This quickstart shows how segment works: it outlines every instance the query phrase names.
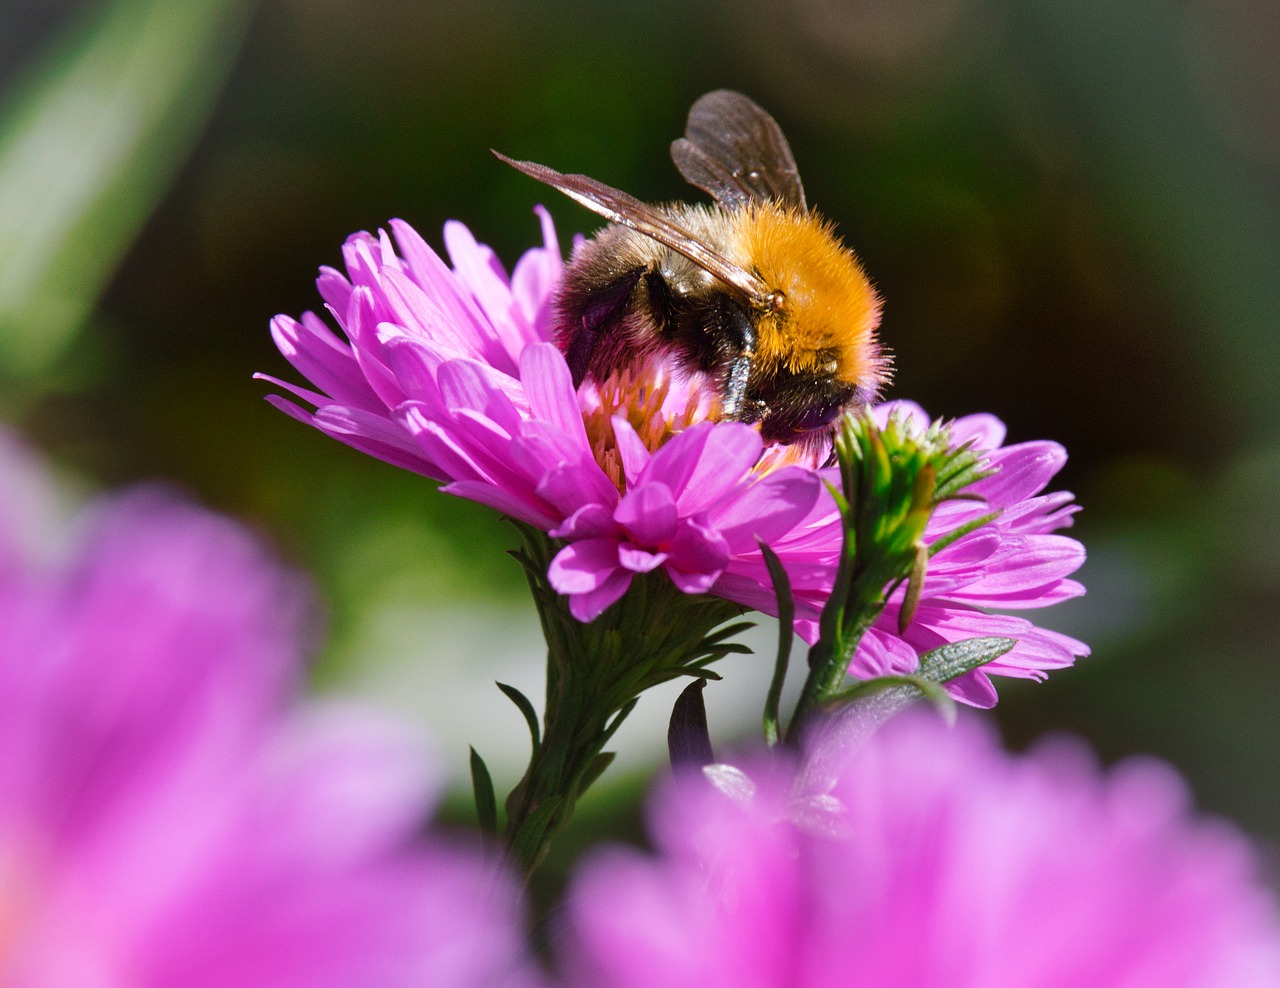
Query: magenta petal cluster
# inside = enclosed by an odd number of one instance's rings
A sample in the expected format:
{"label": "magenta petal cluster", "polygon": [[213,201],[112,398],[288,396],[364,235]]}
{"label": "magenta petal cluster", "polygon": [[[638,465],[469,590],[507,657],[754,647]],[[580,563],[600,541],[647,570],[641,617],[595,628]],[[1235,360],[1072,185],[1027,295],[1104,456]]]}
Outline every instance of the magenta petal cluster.
{"label": "magenta petal cluster", "polygon": [[797,468],[786,468],[756,480],[750,475],[763,450],[758,431],[739,423],[699,423],[675,435],[651,455],[625,418],[615,417],[613,427],[627,482],[626,494],[586,504],[549,533],[571,541],[553,560],[549,574],[553,587],[572,596],[571,611],[581,620],[591,620],[626,591],[633,574],[662,567],[682,592],[703,593],[716,589],[720,577],[759,552],[757,538],[768,542],[774,533],[784,533],[807,515],[820,493],[811,475]]}
{"label": "magenta petal cluster", "polygon": [[1260,988],[1280,984],[1280,932],[1274,902],[1256,878],[1256,856],[1244,837],[1223,823],[1192,818],[1182,781],[1164,764],[1135,760],[1102,774],[1080,742],[1061,738],[1016,758],[1005,753],[988,731],[964,719],[954,732],[926,714],[900,717],[848,759],[830,792],[808,793],[789,764],[761,759],[745,771],[722,764],[678,779],[659,794],[650,814],[657,855],[612,848],[590,860],[570,890],[572,937],[562,956],[571,984],[593,988],[773,988],[1064,988]]}
{"label": "magenta petal cluster", "polygon": [[292,703],[301,685],[300,623],[309,607],[307,590],[236,526],[155,490],[140,490],[96,505],[80,517],[71,557],[42,566],[12,531],[30,505],[15,483],[30,473],[0,435],[5,482],[0,498],[0,773],[0,983],[17,988],[133,985],[151,988],[363,988],[370,985],[482,986],[532,983],[517,971],[519,936],[514,894],[478,857],[417,836],[440,782],[415,737],[368,713],[341,706]]}
{"label": "magenta petal cluster", "polygon": [[[816,472],[797,465],[766,466],[758,431],[740,423],[698,420],[707,403],[692,381],[649,381],[621,400],[595,381],[575,390],[564,357],[550,341],[551,297],[561,275],[561,259],[549,217],[541,209],[545,245],[525,253],[509,278],[489,248],[477,243],[460,223],[445,229],[449,266],[406,223],[392,221],[394,236],[357,234],[344,247],[346,274],[325,268],[317,284],[344,337],[339,337],[315,314],[276,317],[272,332],[282,353],[319,391],[270,380],[303,402],[271,397],[281,410],[361,450],[443,482],[445,491],[481,502],[567,542],[550,567],[549,578],[580,620],[591,620],[623,595],[635,575],[660,568],[686,593],[712,592],[747,605],[775,610],[770,581],[756,540],[777,540],[808,519],[823,490]],[[811,630],[816,610],[802,601],[801,616]]]}
{"label": "magenta petal cluster", "polygon": [[[905,632],[898,629],[904,589],[899,588],[880,617],[861,642],[849,672],[860,678],[915,671],[921,655],[942,645],[973,637],[1002,636],[1017,639],[1016,647],[989,664],[946,684],[953,697],[975,706],[991,707],[997,698],[990,675],[1043,679],[1046,671],[1071,665],[1077,657],[1089,655],[1088,645],[1066,635],[1038,627],[1026,618],[1001,612],[1044,608],[1083,594],[1084,586],[1069,577],[1084,563],[1085,549],[1078,541],[1056,532],[1069,525],[1077,508],[1069,492],[1041,493],[1065,463],[1066,451],[1055,442],[1037,441],[1004,446],[1005,425],[990,414],[964,416],[949,425],[953,443],[971,443],[994,473],[966,490],[982,500],[947,501],[934,512],[924,537],[932,545],[976,519],[991,517],[985,524],[945,545],[930,558],[920,601]],[[878,405],[874,413],[882,426],[893,414],[923,432],[930,420],[921,407],[904,401]]]}

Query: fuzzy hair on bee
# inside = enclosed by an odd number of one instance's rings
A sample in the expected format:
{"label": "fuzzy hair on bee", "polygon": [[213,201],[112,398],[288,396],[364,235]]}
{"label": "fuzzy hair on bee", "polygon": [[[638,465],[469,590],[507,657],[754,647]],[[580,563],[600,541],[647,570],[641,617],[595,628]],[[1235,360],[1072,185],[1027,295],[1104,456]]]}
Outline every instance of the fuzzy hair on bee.
{"label": "fuzzy hair on bee", "polygon": [[561,174],[543,165],[497,157],[607,218],[610,223],[574,251],[557,294],[555,335],[577,386],[589,375],[599,381],[648,357],[667,357],[686,372],[704,374],[720,394],[722,417],[757,424],[766,442],[811,442],[829,434],[842,412],[872,402],[888,377],[888,360],[876,341],[882,303],[859,263],[829,223],[808,208],[790,149],[774,119],[743,94],[719,89],[700,98],[690,110],[685,137],[672,143],[672,158],[687,182],[712,194],[714,204],[648,204],[586,176]]}

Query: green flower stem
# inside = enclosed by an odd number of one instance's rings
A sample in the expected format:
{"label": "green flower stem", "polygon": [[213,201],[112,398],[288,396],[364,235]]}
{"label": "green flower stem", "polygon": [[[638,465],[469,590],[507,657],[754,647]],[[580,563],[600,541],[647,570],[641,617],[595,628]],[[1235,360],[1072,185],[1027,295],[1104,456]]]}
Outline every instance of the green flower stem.
{"label": "green flower stem", "polygon": [[848,666],[863,636],[882,613],[891,594],[905,582],[901,626],[908,625],[923,586],[930,551],[922,538],[933,509],[944,500],[962,495],[963,489],[984,475],[976,456],[965,447],[952,448],[947,430],[936,424],[920,433],[891,418],[882,431],[868,414],[845,420],[835,445],[842,489],[832,491],[842,518],[843,548],[831,595],[822,611],[819,639],[809,653],[809,672],[787,733],[787,741],[795,744],[813,713],[838,698],[845,687]]}
{"label": "green flower stem", "polygon": [[717,678],[705,667],[727,653],[746,651],[741,645],[725,643],[746,625],[721,626],[744,609],[714,596],[682,594],[662,572],[637,575],[624,598],[588,625],[577,621],[569,612],[567,601],[547,583],[546,572],[557,547],[542,531],[520,525],[525,547],[515,554],[524,567],[548,645],[546,702],[541,737],[535,737],[528,770],[506,800],[507,824],[505,834],[507,854],[527,878],[544,858],[554,836],[570,819],[577,802],[613,759],[604,747],[646,689],[679,676]]}
{"label": "green flower stem", "polygon": [[830,639],[823,637],[811,648],[809,656],[809,672],[804,684],[788,734],[789,739],[795,737],[805,719],[827,699],[845,686],[848,667],[864,634],[879,617],[887,602],[885,587],[901,577],[900,568],[889,561],[879,560],[879,564],[866,569],[856,583],[854,592],[845,608],[838,633]]}

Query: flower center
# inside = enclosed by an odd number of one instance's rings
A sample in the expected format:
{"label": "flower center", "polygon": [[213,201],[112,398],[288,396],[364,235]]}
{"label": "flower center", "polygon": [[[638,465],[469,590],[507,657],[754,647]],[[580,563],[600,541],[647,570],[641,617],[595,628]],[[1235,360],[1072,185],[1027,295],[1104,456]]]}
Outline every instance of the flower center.
{"label": "flower center", "polygon": [[[625,474],[618,454],[612,419],[619,415],[626,419],[651,454],[679,432],[703,421],[722,421],[723,400],[709,378],[701,374],[674,373],[660,357],[639,358],[599,383],[589,377],[579,391],[584,422],[595,460],[621,493],[626,493]],[[829,434],[815,433],[805,441],[767,445],[754,471],[760,476],[793,464],[810,469],[820,466],[830,455],[831,441]]]}
{"label": "flower center", "polygon": [[589,378],[580,391],[584,422],[595,459],[621,493],[626,489],[625,476],[617,449],[612,419],[616,416],[625,417],[649,452],[655,452],[674,435],[693,425],[706,420],[719,421],[721,414],[721,399],[701,375],[676,377],[658,360],[641,358],[598,383]]}

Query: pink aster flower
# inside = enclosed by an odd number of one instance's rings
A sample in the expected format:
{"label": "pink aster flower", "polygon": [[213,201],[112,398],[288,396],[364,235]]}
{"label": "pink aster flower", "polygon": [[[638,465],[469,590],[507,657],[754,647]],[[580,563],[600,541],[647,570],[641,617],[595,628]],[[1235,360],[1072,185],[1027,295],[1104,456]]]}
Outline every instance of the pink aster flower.
{"label": "pink aster flower", "polygon": [[[369,454],[443,482],[445,491],[481,502],[566,542],[550,567],[549,578],[580,620],[591,620],[625,593],[634,575],[661,567],[686,593],[710,592],[758,610],[776,614],[776,598],[757,540],[767,542],[787,568],[797,602],[796,631],[812,643],[842,538],[834,504],[824,491],[809,449],[763,445],[755,428],[715,420],[716,403],[699,381],[670,376],[660,364],[574,389],[563,356],[550,341],[553,297],[563,270],[551,219],[540,209],[545,245],[525,253],[509,278],[493,253],[456,222],[444,228],[450,267],[406,223],[391,221],[393,236],[358,233],[344,245],[345,274],[325,267],[317,285],[343,335],[339,337],[315,314],[276,317],[271,328],[280,351],[319,391],[267,378],[302,401],[269,397],[283,411]],[[915,670],[920,654],[946,642],[981,635],[1012,636],[1019,646],[991,664],[948,685],[957,698],[984,707],[996,702],[989,674],[1037,677],[1089,651],[1081,642],[992,611],[1043,607],[1083,592],[1068,576],[1084,559],[1080,543],[1051,533],[1071,520],[1070,494],[1035,496],[1063,464],[1062,448],[1049,442],[1002,447],[1003,426],[981,414],[954,423],[955,439],[975,441],[998,472],[975,489],[988,503],[944,504],[930,524],[930,541],[987,512],[995,519],[937,554],[931,562],[925,596],[906,634],[895,631],[901,592],[863,642],[850,671],[858,677]],[[882,419],[894,407],[924,426],[925,416],[916,406],[896,402],[879,408]]]}
{"label": "pink aster flower", "polygon": [[[755,540],[777,541],[808,520],[822,492],[815,470],[793,463],[801,451],[766,450],[756,428],[708,419],[714,404],[697,380],[674,379],[657,366],[574,388],[563,355],[550,341],[552,296],[561,276],[561,258],[549,216],[540,209],[545,245],[523,255],[509,278],[493,254],[457,222],[444,228],[450,267],[406,223],[391,221],[393,236],[356,234],[344,245],[345,274],[323,268],[318,288],[345,338],[335,335],[318,315],[278,316],[271,325],[279,350],[319,391],[268,378],[315,410],[275,395],[268,399],[287,413],[362,451],[443,482],[445,491],[478,501],[567,542],[550,567],[549,578],[580,620],[591,620],[625,593],[634,575],[661,568],[687,593],[711,592],[754,607],[774,610],[772,588]],[[810,630],[817,611],[803,600],[801,616]]]}
{"label": "pink aster flower", "polygon": [[[332,705],[289,705],[301,682],[300,621],[309,597],[298,579],[280,570],[236,525],[146,489],[100,504],[81,517],[73,557],[42,569],[7,528],[0,534],[0,984],[14,988],[131,985],[159,988],[420,985],[474,986],[529,982],[515,971],[519,943],[511,891],[468,853],[415,837],[439,783],[410,737],[368,714]],[[27,500],[15,482],[30,477],[0,436],[0,522],[21,524]]]}
{"label": "pink aster flower", "polygon": [[1260,988],[1280,984],[1280,929],[1272,896],[1258,883],[1256,858],[1246,839],[1224,823],[1191,818],[1185,787],[1169,767],[1136,759],[1102,775],[1083,746],[1066,738],[1042,745],[1026,756],[1008,756],[979,724],[963,721],[953,733],[928,716],[903,716],[851,756],[831,792],[808,793],[787,763],[761,761],[749,774],[722,764],[678,779],[659,794],[650,814],[657,854],[607,849],[583,867],[569,893],[572,935],[562,956],[571,984],[599,988],[743,988],[934,988],[1055,988],[1086,985],[1101,988]]}
{"label": "pink aster flower", "polygon": [[[979,501],[950,501],[937,508],[929,522],[924,539],[931,545],[978,518],[993,516],[985,524],[951,542],[931,557],[919,603],[905,632],[898,629],[905,588],[899,588],[878,620],[862,639],[849,671],[859,678],[916,671],[921,655],[942,645],[973,637],[1000,636],[1017,640],[1013,649],[983,667],[945,684],[955,698],[978,707],[994,706],[997,696],[989,675],[1044,679],[1047,670],[1064,667],[1089,654],[1089,646],[1068,636],[1038,627],[1025,618],[1000,612],[1043,608],[1083,594],[1083,585],[1069,578],[1085,560],[1085,549],[1078,541],[1055,532],[1070,525],[1077,507],[1068,492],[1041,493],[1066,460],[1065,450],[1055,442],[1040,441],[1004,446],[1005,426],[993,416],[983,414],[960,417],[949,425],[953,443],[971,443],[994,473],[965,490]],[[909,402],[889,402],[874,409],[880,425],[896,414],[923,431],[930,422],[922,408]]]}

